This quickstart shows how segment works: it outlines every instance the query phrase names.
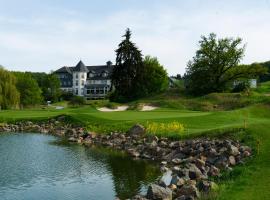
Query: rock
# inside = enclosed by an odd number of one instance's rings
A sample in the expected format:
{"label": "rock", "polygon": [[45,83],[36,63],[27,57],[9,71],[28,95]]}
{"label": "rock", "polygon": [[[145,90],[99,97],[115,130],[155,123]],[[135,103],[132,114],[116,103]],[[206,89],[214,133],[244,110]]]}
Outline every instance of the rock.
{"label": "rock", "polygon": [[243,157],[248,157],[252,154],[248,151],[244,151],[243,153]]}
{"label": "rock", "polygon": [[197,184],[199,191],[208,192],[210,191],[211,187],[211,182],[209,181],[204,180],[202,181],[201,181]]}
{"label": "rock", "polygon": [[129,155],[131,155],[133,157],[139,157],[140,155],[141,154],[134,149],[128,149],[127,151]]}
{"label": "rock", "polygon": [[233,166],[236,164],[236,161],[234,156],[229,156],[229,164]]}
{"label": "rock", "polygon": [[72,142],[77,142],[77,139],[73,137],[71,137],[67,139],[69,140],[67,141]]}
{"label": "rock", "polygon": [[218,176],[220,174],[220,170],[214,166],[211,166],[208,173],[209,176]]}
{"label": "rock", "polygon": [[128,132],[131,136],[136,136],[134,137],[139,136],[140,136],[144,135],[145,131],[145,129],[142,125],[138,124],[134,125]]}
{"label": "rock", "polygon": [[189,173],[189,178],[193,180],[197,180],[202,178],[203,175],[201,171],[200,172],[200,168],[199,170],[196,166],[197,165],[191,164],[188,169]]}
{"label": "rock", "polygon": [[160,171],[162,172],[166,172],[170,169],[165,166],[161,166]]}
{"label": "rock", "polygon": [[252,149],[250,147],[246,146],[242,146],[238,149],[242,152],[248,151],[250,154],[252,151]]}
{"label": "rock", "polygon": [[[135,196],[130,200],[146,200],[148,199],[141,195],[137,195]],[[120,199],[119,198],[119,200],[120,200]]]}
{"label": "rock", "polygon": [[185,180],[184,179],[177,176],[178,175],[173,175],[170,183],[172,185],[173,184],[179,187],[180,187],[185,184]]}
{"label": "rock", "polygon": [[177,189],[177,186],[174,184],[170,184],[169,188],[173,191]]}
{"label": "rock", "polygon": [[203,169],[205,165],[205,161],[200,159],[196,159],[195,161],[195,165],[201,170]]}
{"label": "rock", "polygon": [[183,181],[181,180],[183,180],[184,183],[184,180],[182,179],[177,176],[178,175],[173,175],[171,180],[170,185],[175,184],[173,185],[178,185],[178,181],[179,183],[180,181],[179,186],[185,184],[181,182]]}
{"label": "rock", "polygon": [[178,190],[177,195],[180,196],[184,195],[186,196],[199,197],[200,195],[198,190],[195,185],[185,185],[183,186]]}
{"label": "rock", "polygon": [[174,154],[172,158],[175,159],[185,159],[187,156],[185,154],[181,153],[178,153]]}
{"label": "rock", "polygon": [[228,166],[228,160],[226,156],[220,156],[220,158],[219,156],[217,160],[216,160],[214,165],[218,168],[221,169],[227,168]]}
{"label": "rock", "polygon": [[159,180],[158,185],[165,188],[167,187],[166,183],[162,180]]}
{"label": "rock", "polygon": [[180,196],[173,200],[192,200],[196,199],[192,196],[182,195]]}
{"label": "rock", "polygon": [[238,148],[233,145],[230,145],[229,147],[229,151],[230,155],[236,156],[240,153],[238,149]]}
{"label": "rock", "polygon": [[163,161],[162,160],[161,165],[167,165],[167,161]]}
{"label": "rock", "polygon": [[174,164],[178,164],[182,163],[182,159],[177,158],[173,158],[175,159],[172,159],[172,163]]}
{"label": "rock", "polygon": [[172,200],[172,191],[168,188],[164,188],[155,184],[151,184],[148,188],[147,195],[145,196],[149,199],[154,200]]}

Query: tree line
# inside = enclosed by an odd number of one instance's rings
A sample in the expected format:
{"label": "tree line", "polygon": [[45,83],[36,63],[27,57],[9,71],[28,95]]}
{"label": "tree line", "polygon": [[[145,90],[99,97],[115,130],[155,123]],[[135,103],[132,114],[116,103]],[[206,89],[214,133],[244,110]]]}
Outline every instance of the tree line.
{"label": "tree line", "polygon": [[2,67],[0,67],[0,109],[20,108],[38,105],[48,100],[53,101],[58,101],[61,94],[60,86],[60,82],[57,76],[53,74],[40,73],[22,72],[11,72],[6,70]]}
{"label": "tree line", "polygon": [[[186,72],[183,78],[179,75],[175,77],[184,80],[185,92],[192,95],[203,95],[214,92],[232,91],[248,80],[253,78],[268,79],[267,70],[265,66],[270,64],[265,62],[264,65],[256,63],[249,65],[244,65],[240,63],[244,56],[245,49],[245,45],[242,45],[242,38],[222,38],[218,39],[216,34],[212,33],[207,36],[202,36],[199,42],[199,48],[196,52],[195,56],[187,63]],[[157,59],[146,56],[143,60],[141,52],[138,49],[135,44],[131,42],[131,31],[127,29],[123,40],[116,51],[116,66],[113,72],[112,81],[115,89],[111,97],[113,100],[120,101],[128,101],[154,94],[165,90],[168,86],[168,79],[167,74],[162,65],[160,65]]]}
{"label": "tree line", "polygon": [[[188,94],[195,95],[204,95],[213,92],[219,92],[230,91],[235,87],[235,83],[243,83],[243,81],[253,78],[258,78],[262,81],[270,80],[268,72],[270,68],[269,62],[263,63],[256,63],[249,65],[245,65],[241,64],[245,51],[245,45],[242,45],[242,38],[217,38],[216,34],[212,33],[207,36],[202,36],[199,42],[199,47],[194,56],[187,64],[185,76],[177,75],[176,78],[184,81],[185,90]],[[125,102],[135,100],[139,98],[150,96],[164,91],[168,88],[169,84],[168,74],[156,57],[147,56],[143,56],[142,52],[131,40],[132,33],[130,29],[127,29],[116,51],[116,62],[112,74],[112,91],[109,96],[111,101]],[[36,105],[46,101],[58,101],[61,96],[65,98],[71,95],[62,93],[60,89],[60,82],[57,76],[53,74],[24,72],[9,72],[0,67],[0,105],[2,109],[30,106]]]}

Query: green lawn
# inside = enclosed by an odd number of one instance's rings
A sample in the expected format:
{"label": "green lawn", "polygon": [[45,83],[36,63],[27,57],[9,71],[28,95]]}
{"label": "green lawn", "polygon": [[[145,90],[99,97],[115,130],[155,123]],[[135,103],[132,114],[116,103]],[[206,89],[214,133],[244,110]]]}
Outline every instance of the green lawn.
{"label": "green lawn", "polygon": [[186,130],[183,134],[190,136],[194,136],[205,132],[214,133],[223,130],[230,130],[231,128],[244,127],[244,121],[246,121],[247,127],[247,133],[250,133],[255,141],[260,141],[260,149],[259,154],[254,157],[246,166],[237,167],[234,174],[231,179],[227,179],[221,182],[221,185],[217,199],[269,199],[270,193],[270,110],[270,106],[259,104],[240,109],[229,111],[201,112],[199,111],[179,110],[167,109],[164,108],[153,111],[144,112],[136,111],[114,112],[107,113],[98,111],[90,106],[86,106],[79,108],[66,108],[62,110],[46,109],[37,109],[14,111],[15,110],[0,111],[0,122],[10,122],[27,119],[36,120],[46,119],[57,115],[64,114],[71,116],[73,120],[82,123],[90,129],[100,132],[108,132],[114,130],[126,130],[135,123],[139,123],[146,124],[147,121],[152,122],[165,122],[178,121],[184,124]]}

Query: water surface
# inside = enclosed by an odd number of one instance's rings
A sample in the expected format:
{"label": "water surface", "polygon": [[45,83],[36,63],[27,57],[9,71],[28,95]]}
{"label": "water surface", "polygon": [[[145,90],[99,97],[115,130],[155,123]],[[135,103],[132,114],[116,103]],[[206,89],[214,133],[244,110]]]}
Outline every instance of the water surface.
{"label": "water surface", "polygon": [[107,200],[115,199],[116,196],[122,199],[128,198],[146,190],[148,184],[156,180],[160,175],[159,171],[153,164],[143,161],[136,161],[118,152],[102,148],[88,148],[78,145],[68,145],[62,143],[62,139],[47,135],[19,133],[20,134],[0,134],[0,199],[3,200],[54,200],[59,199],[72,200],[76,199],[81,200]]}

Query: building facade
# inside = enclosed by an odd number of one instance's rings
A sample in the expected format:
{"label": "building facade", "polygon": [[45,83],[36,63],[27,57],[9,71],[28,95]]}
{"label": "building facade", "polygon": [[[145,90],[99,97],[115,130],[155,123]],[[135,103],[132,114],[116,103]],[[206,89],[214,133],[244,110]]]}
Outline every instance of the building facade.
{"label": "building facade", "polygon": [[105,98],[108,93],[111,89],[111,76],[113,68],[112,62],[108,61],[106,65],[92,66],[85,66],[81,60],[75,67],[63,67],[59,69],[54,72],[60,79],[61,88],[63,91],[73,93],[74,95],[86,97],[84,98],[88,99],[100,99]]}

